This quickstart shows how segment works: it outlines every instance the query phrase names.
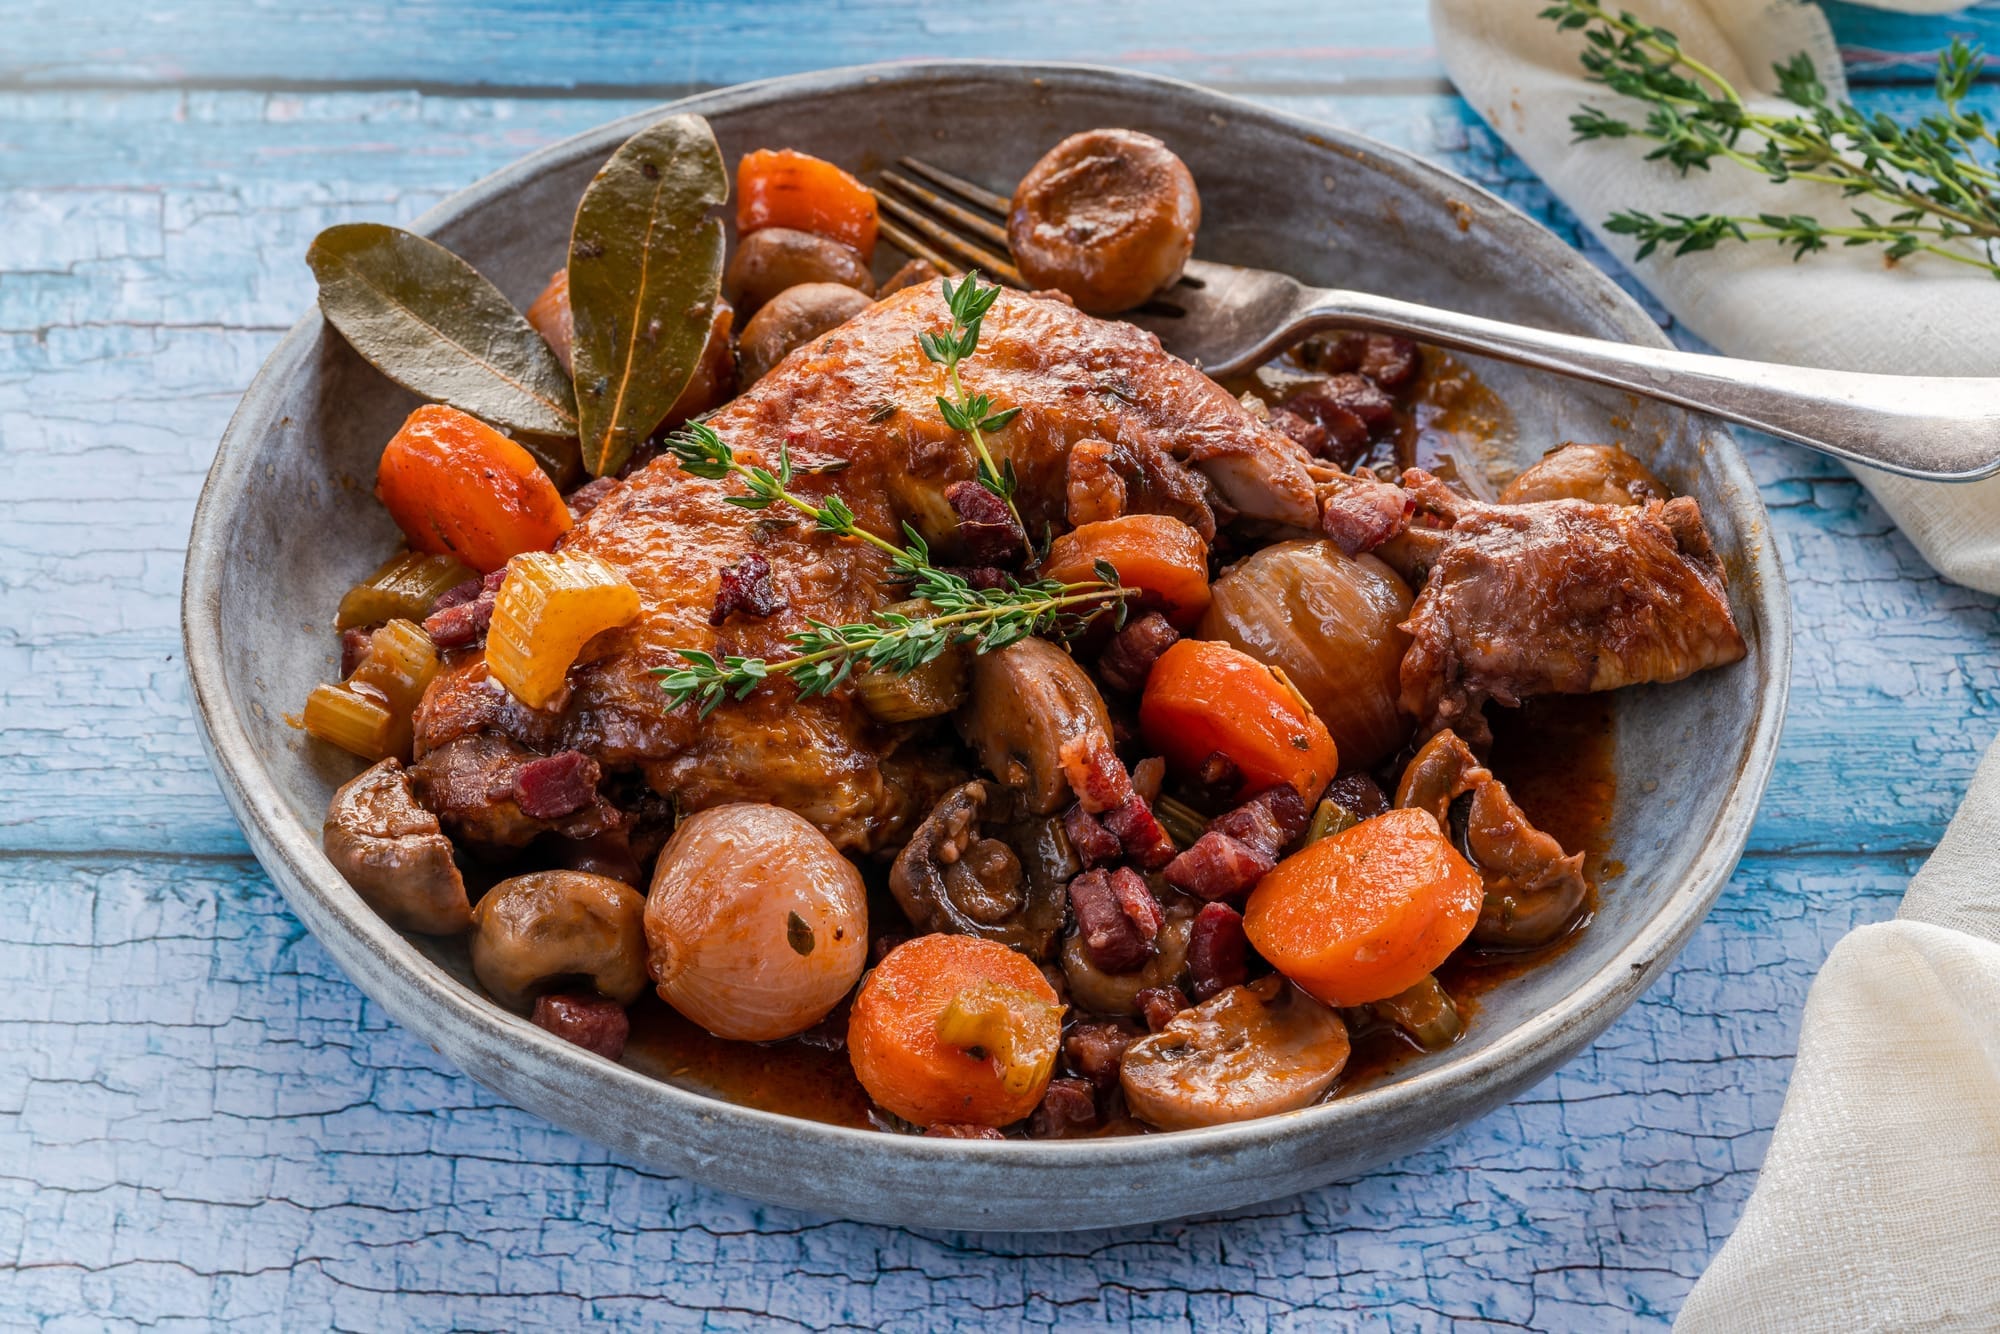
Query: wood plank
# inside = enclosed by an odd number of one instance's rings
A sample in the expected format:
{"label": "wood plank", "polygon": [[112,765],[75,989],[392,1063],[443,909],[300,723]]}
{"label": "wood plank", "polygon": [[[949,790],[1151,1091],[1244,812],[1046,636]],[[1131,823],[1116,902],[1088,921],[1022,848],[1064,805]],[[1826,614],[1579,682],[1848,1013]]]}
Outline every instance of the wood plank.
{"label": "wood plank", "polygon": [[[1934,76],[1937,53],[1956,38],[1994,50],[2000,49],[2000,4],[1985,0],[1948,15],[1909,15],[1838,0],[1822,0],[1822,7],[1832,25],[1852,82],[1857,84],[1888,83],[1930,84]],[[1994,77],[1996,70],[1990,58],[1986,78]]]}
{"label": "wood plank", "polygon": [[[1052,7],[1039,0],[994,0],[974,7],[892,0],[765,0],[753,6],[726,0],[621,0],[584,7],[550,7],[531,0],[422,0],[385,10],[299,0],[277,7],[254,0],[186,0],[139,9],[127,0],[27,0],[0,55],[0,88],[148,87],[302,90],[390,89],[665,96],[675,91],[878,59],[998,56],[1122,65],[1229,87],[1277,92],[1309,85],[1357,90],[1442,83],[1424,9],[1405,0],[1351,0],[1315,15],[1283,0],[1176,6],[1170,22],[1143,0]],[[1824,7],[1857,82],[1928,82],[1935,52],[1954,35],[1995,47],[2000,6],[1989,0],[1945,17],[1900,15],[1837,0]]]}
{"label": "wood plank", "polygon": [[0,1312],[96,1312],[94,1319],[336,1328],[522,1328],[592,1319],[674,1322],[699,1305],[712,1325],[934,1330],[1067,1321],[1167,1328],[1331,1324],[1436,1328],[1455,1320],[1570,1329],[1663,1324],[1741,1210],[1783,1094],[1803,992],[1831,945],[1852,926],[1890,916],[1910,864],[1896,857],[1747,863],[1677,965],[1587,1053],[1539,1088],[1446,1141],[1361,1179],[1229,1216],[1080,1236],[915,1234],[770,1209],[641,1170],[505,1104],[468,1081],[351,987],[246,860],[0,857],[0,901],[27,906],[0,925],[1,1132]]}
{"label": "wood plank", "polygon": [[[312,299],[302,253],[318,228],[350,218],[408,219],[478,173],[635,103],[435,99],[411,95],[141,94],[15,95],[4,107],[16,151],[0,155],[0,213],[30,222],[0,238],[0,464],[0,707],[19,743],[0,755],[0,849],[134,848],[193,853],[241,851],[240,836],[215,791],[188,717],[175,620],[180,556],[200,479],[236,398],[279,333]],[[1782,763],[1752,845],[1764,851],[1923,848],[1936,840],[1995,724],[2000,675],[1994,600],[1939,582],[1844,473],[1787,446],[1756,440],[1749,447],[1795,587],[1798,673]],[[1274,98],[1274,102],[1424,151],[1483,182],[1578,243],[1582,231],[1490,133],[1450,98]],[[135,189],[119,159],[156,164],[149,185]]]}
{"label": "wood plank", "polygon": [[586,7],[545,5],[532,0],[415,0],[388,8],[305,0],[274,6],[253,0],[183,0],[138,11],[130,3],[29,0],[0,56],[0,87],[140,86],[280,88],[418,87],[431,91],[660,89],[708,86],[880,59],[978,57],[1106,63],[1238,86],[1369,84],[1398,79],[1434,84],[1440,77],[1422,8],[1400,0],[1347,0],[1315,17],[1283,0],[1176,6],[1170,20],[1145,0],[1052,6],[1040,0],[991,0],[975,5],[899,0],[763,0],[751,6],[731,0],[615,0]]}

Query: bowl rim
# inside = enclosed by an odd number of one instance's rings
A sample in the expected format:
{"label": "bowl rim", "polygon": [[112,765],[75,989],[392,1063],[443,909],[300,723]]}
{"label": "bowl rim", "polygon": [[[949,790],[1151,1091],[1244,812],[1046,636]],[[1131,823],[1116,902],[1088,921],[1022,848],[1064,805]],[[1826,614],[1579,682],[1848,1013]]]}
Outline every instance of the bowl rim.
{"label": "bowl rim", "polygon": [[[1616,1018],[1675,956],[1705,916],[1739,861],[1775,761],[1789,689],[1792,625],[1784,575],[1759,491],[1731,435],[1720,423],[1705,423],[1706,463],[1745,518],[1746,551],[1737,586],[1760,620],[1765,673],[1748,744],[1701,852],[1671,893],[1662,897],[1625,947],[1546,1009],[1470,1053],[1298,1111],[1200,1129],[1089,1140],[945,1140],[840,1126],[750,1107],[692,1091],[591,1054],[535,1026],[464,985],[368,908],[325,859],[318,835],[285,806],[241,716],[228,681],[220,603],[230,568],[229,514],[250,483],[258,448],[249,423],[332,331],[314,306],[293,325],[264,361],[223,434],[195,508],[183,579],[182,638],[199,731],[221,787],[257,858],[302,918],[323,917],[353,947],[373,955],[409,989],[393,1003],[362,988],[419,1036],[431,1041],[433,1027],[466,1025],[490,1044],[509,1043],[565,1081],[606,1084],[652,1099],[666,1115],[735,1122],[746,1135],[782,1134],[832,1149],[896,1155],[916,1163],[988,1158],[1019,1166],[1145,1168],[1185,1157],[1253,1151],[1346,1122],[1391,1115],[1450,1089],[1504,1090],[1526,1071],[1568,1060]],[[976,71],[1100,92],[1136,86],[1277,127],[1337,151],[1360,154],[1429,195],[1448,194],[1479,220],[1495,220],[1521,236],[1533,281],[1561,283],[1596,305],[1609,324],[1634,343],[1671,347],[1660,328],[1614,280],[1531,216],[1463,177],[1382,141],[1177,79],[1087,63],[958,59],[863,64],[748,82],[680,98],[603,123],[517,159],[449,196],[409,224],[426,235],[480,207],[511,184],[591,153],[603,156],[641,126],[670,113],[720,114],[777,97],[837,93],[869,84],[930,82]],[[324,913],[302,913],[294,892],[312,895]]]}

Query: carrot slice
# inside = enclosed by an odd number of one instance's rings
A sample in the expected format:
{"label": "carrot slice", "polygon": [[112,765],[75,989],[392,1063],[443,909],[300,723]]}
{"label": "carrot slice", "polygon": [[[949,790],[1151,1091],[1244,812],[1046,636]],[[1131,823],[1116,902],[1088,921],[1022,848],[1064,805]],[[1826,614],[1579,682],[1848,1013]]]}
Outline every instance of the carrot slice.
{"label": "carrot slice", "polygon": [[1312,844],[1282,862],[1253,889],[1244,912],[1244,931],[1257,950],[1291,981],[1330,1006],[1354,1006],[1395,996],[1420,982],[1465,941],[1479,917],[1484,888],[1479,872],[1453,847],[1428,811],[1398,808]]}
{"label": "carrot slice", "polygon": [[877,207],[873,194],[855,178],[831,163],[790,149],[753,151],[740,159],[737,176],[737,225],[740,236],[768,227],[783,227],[807,232],[847,244],[860,253],[864,265],[872,259],[877,229]]}
{"label": "carrot slice", "polygon": [[383,451],[374,490],[416,551],[452,555],[484,574],[499,568],[515,553],[549,549],[573,522],[557,488],[526,449],[465,412],[441,405],[427,405],[414,411]]}
{"label": "carrot slice", "polygon": [[1097,578],[1094,564],[1101,559],[1114,566],[1122,584],[1142,589],[1175,625],[1184,628],[1198,621],[1210,603],[1206,543],[1191,527],[1168,516],[1151,514],[1130,514],[1111,519],[1086,523],[1054,539],[1044,563],[1044,575],[1069,583]]}
{"label": "carrot slice", "polygon": [[1310,804],[1337,774],[1339,753],[1330,733],[1283,674],[1225,643],[1182,639],[1167,650],[1153,667],[1140,702],[1139,721],[1148,744],[1180,772],[1196,772],[1210,756],[1220,751],[1244,776],[1244,791],[1251,792],[1289,782]]}
{"label": "carrot slice", "polygon": [[569,294],[568,272],[566,266],[553,274],[547,285],[525,312],[526,319],[543,337],[566,372],[572,372],[573,318]]}
{"label": "carrot slice", "polygon": [[863,981],[852,1008],[847,1045],[857,1078],[880,1107],[923,1127],[943,1122],[1001,1126],[1028,1116],[1045,1092],[1060,1043],[1062,1004],[1033,962],[998,943],[970,936],[933,934],[898,945]]}

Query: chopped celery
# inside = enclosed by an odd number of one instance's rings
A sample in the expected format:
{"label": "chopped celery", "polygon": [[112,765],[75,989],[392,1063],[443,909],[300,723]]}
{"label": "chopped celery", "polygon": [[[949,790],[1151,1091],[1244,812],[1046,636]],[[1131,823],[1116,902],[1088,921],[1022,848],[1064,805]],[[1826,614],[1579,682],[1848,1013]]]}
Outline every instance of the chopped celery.
{"label": "chopped celery", "polygon": [[497,598],[485,648],[485,660],[491,676],[529,707],[542,708],[561,693],[567,673],[588,639],[635,618],[641,609],[638,593],[616,570],[597,557],[581,552],[529,552],[512,557]]}
{"label": "chopped celery", "polygon": [[424,554],[406,551],[391,559],[344,596],[336,614],[336,627],[343,630],[398,619],[420,622],[428,615],[439,594],[475,576],[475,572],[449,555]]}
{"label": "chopped celery", "polygon": [[1330,799],[1322,801],[1316,809],[1305,838],[1305,845],[1309,846],[1328,836],[1342,832],[1362,822],[1348,808]]}
{"label": "chopped celery", "polygon": [[324,683],[315,687],[307,699],[300,725],[311,735],[371,761],[383,759],[397,753],[392,746],[395,719],[385,701],[343,684]]}
{"label": "chopped celery", "polygon": [[1462,1031],[1462,1020],[1455,1003],[1433,974],[1428,975],[1419,982],[1396,996],[1372,1003],[1372,1007],[1380,1017],[1391,1023],[1423,1051],[1439,1051],[1454,1042]]}
{"label": "chopped celery", "polygon": [[1154,816],[1179,848],[1187,848],[1202,837],[1208,822],[1198,811],[1175,798],[1163,794],[1153,804]]}

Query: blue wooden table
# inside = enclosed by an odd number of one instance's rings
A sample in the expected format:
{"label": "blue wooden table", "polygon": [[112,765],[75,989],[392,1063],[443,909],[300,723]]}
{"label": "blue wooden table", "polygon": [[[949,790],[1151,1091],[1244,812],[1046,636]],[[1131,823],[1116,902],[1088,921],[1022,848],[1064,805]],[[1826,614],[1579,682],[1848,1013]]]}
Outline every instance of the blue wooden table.
{"label": "blue wooden table", "polygon": [[[1445,1142],[1358,1181],[1235,1214],[1104,1235],[915,1234],[768,1209],[638,1169],[491,1097],[393,1024],[334,969],[252,861],[206,769],[189,715],[176,622],[181,555],[199,482],[236,397],[313,290],[301,256],[315,231],[344,219],[406,220],[472,179],[538,146],[689,88],[872,58],[977,54],[1098,60],[1190,77],[1412,148],[1495,189],[1580,244],[1578,226],[1443,83],[1420,7],[1405,0],[1343,0],[1338,5],[742,0],[356,5],[346,0],[13,0],[0,47],[0,1044],[0,1327],[524,1328],[604,1317],[693,1326],[905,1329],[1115,1323],[1149,1328],[1504,1325],[1593,1329],[1665,1322],[1741,1211],[1779,1108],[1807,984],[1836,938],[1892,913],[1907,876],[1938,837],[2000,715],[1995,600],[1939,582],[1842,470],[1770,441],[1747,442],[1797,600],[1796,676],[1782,759],[1740,871],[1682,959],[1590,1052],[1538,1089]],[[1871,105],[1916,106],[1922,57],[1947,34],[2000,28],[2000,9],[1920,23],[1832,7]]]}

